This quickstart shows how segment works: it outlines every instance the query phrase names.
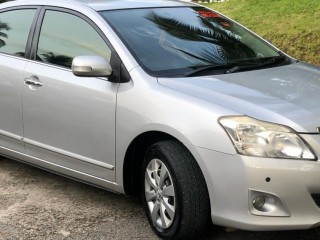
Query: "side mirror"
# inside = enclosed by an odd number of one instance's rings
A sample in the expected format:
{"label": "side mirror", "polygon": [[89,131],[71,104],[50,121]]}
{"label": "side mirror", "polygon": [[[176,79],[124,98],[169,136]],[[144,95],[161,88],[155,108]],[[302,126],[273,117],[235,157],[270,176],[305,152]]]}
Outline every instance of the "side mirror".
{"label": "side mirror", "polygon": [[72,71],[74,75],[82,77],[106,77],[111,75],[112,73],[112,68],[109,62],[106,61],[103,57],[97,56],[78,56],[73,59],[72,64]]}

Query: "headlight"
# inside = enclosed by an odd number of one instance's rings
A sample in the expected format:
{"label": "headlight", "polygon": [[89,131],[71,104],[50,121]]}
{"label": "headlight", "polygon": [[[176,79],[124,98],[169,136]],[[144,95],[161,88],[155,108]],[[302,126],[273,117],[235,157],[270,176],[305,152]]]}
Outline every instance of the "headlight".
{"label": "headlight", "polygon": [[276,124],[261,121],[245,116],[232,116],[220,118],[219,121],[230,137],[235,147],[239,154],[251,156],[278,158],[307,159],[312,160],[316,159],[316,157],[310,148],[294,130],[288,127]]}

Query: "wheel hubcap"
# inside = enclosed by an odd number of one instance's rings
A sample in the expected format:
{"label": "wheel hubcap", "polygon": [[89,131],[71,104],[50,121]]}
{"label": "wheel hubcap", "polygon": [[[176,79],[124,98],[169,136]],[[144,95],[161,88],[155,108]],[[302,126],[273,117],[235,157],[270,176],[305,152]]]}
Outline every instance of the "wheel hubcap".
{"label": "wheel hubcap", "polygon": [[159,202],[163,201],[162,191],[159,189],[157,189],[156,192],[156,198],[157,202],[161,203]]}
{"label": "wheel hubcap", "polygon": [[145,195],[148,206],[152,220],[157,226],[163,229],[169,228],[172,224],[174,220],[176,207],[175,202],[175,195],[173,183],[171,176],[166,166],[160,159],[154,159],[149,162],[145,174]]}

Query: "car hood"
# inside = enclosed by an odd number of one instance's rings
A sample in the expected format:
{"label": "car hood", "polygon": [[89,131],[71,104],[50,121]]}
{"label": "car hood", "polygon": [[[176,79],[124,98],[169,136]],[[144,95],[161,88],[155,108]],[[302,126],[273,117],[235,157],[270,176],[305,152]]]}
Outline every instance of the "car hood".
{"label": "car hood", "polygon": [[176,78],[159,78],[158,82],[162,85],[181,92],[198,97],[233,111],[235,114],[246,115],[262,120],[286,125],[294,129],[299,132],[315,133],[320,125],[320,68],[304,63],[295,63],[289,65],[265,69],[228,74],[200,77]]}

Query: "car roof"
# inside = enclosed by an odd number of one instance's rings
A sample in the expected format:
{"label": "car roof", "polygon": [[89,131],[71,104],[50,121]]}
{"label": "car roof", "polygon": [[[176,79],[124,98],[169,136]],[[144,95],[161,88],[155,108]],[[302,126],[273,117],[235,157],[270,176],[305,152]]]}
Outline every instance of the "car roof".
{"label": "car roof", "polygon": [[119,9],[134,8],[155,7],[165,7],[176,6],[180,6],[191,5],[186,2],[170,0],[75,0],[77,1],[88,5],[94,9],[97,10]]}
{"label": "car roof", "polygon": [[57,6],[67,4],[86,5],[93,9],[97,11],[108,10],[120,9],[141,8],[164,7],[174,7],[187,6],[191,6],[192,4],[188,2],[176,0],[18,0],[10,2],[3,4],[18,5],[50,5]]}

